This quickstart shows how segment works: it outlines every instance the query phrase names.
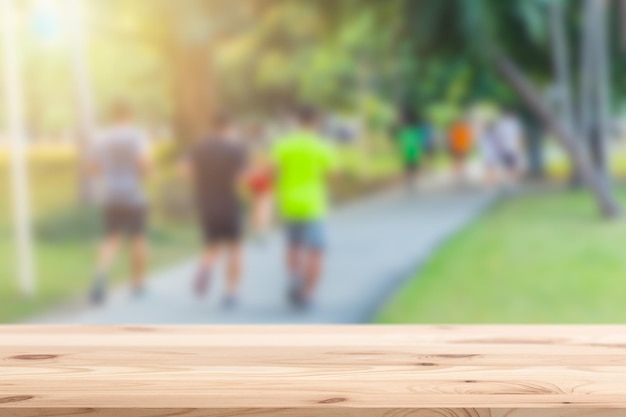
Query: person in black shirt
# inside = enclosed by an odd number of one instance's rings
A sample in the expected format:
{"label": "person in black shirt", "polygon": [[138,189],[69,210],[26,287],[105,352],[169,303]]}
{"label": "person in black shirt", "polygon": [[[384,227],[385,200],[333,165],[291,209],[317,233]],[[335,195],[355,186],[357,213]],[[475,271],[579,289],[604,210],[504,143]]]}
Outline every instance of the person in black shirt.
{"label": "person in black shirt", "polygon": [[239,191],[246,170],[247,160],[245,148],[235,137],[233,124],[227,117],[221,117],[216,123],[213,133],[193,146],[188,158],[186,166],[189,175],[193,181],[196,203],[205,243],[205,247],[195,284],[195,292],[200,297],[206,295],[215,264],[222,251],[226,251],[227,261],[227,283],[223,303],[224,308],[233,308],[236,304],[242,264],[241,243],[243,231],[243,208]]}

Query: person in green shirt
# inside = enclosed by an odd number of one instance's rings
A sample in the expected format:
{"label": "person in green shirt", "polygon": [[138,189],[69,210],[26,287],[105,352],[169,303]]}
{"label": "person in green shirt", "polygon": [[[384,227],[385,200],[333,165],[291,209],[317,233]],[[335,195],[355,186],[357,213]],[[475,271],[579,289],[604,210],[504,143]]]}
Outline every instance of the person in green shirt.
{"label": "person in green shirt", "polygon": [[396,131],[396,138],[405,170],[405,176],[408,190],[412,190],[415,187],[416,179],[423,156],[424,150],[424,146],[423,133],[417,121],[417,116],[411,111],[405,110],[401,116],[401,122]]}
{"label": "person in green shirt", "polygon": [[321,276],[326,246],[325,219],[328,212],[328,182],[336,166],[336,158],[331,146],[322,139],[317,132],[318,121],[316,112],[311,109],[301,109],[298,114],[298,128],[277,142],[273,150],[273,158],[276,175],[276,191],[279,211],[285,224],[288,243],[286,261],[291,280],[289,294],[290,301],[297,307],[304,309],[310,308]]}

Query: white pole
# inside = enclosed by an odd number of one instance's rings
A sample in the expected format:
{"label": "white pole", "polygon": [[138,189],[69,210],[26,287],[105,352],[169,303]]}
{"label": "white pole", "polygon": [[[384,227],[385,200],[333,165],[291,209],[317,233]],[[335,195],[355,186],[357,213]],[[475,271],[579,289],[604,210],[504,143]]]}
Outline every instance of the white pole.
{"label": "white pole", "polygon": [[26,296],[34,296],[36,291],[30,209],[28,190],[28,179],[26,145],[26,135],[22,86],[20,58],[18,44],[18,18],[13,0],[0,0],[0,16],[2,20],[2,34],[5,66],[4,73],[4,87],[6,96],[8,133],[11,146],[11,177],[14,223],[19,283],[22,294]]}
{"label": "white pole", "polygon": [[84,135],[83,139],[90,139],[95,129],[95,110],[92,92],[92,84],[88,64],[86,40],[84,0],[70,0],[71,20],[70,24],[72,51],[72,62],[78,106],[79,110],[80,124]]}
{"label": "white pole", "polygon": [[84,168],[86,151],[91,146],[96,130],[96,114],[89,68],[86,40],[84,0],[63,0],[69,2],[70,18],[71,57],[76,99],[77,112],[80,132],[78,142],[81,170],[79,192],[84,202],[92,203],[94,199],[94,193],[93,184],[81,173]]}

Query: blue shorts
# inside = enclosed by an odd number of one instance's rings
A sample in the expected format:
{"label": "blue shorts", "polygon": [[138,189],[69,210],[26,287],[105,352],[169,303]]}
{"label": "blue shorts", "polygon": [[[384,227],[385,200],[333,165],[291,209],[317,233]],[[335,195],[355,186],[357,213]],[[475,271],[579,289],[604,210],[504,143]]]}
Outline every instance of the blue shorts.
{"label": "blue shorts", "polygon": [[288,222],[286,225],[287,239],[290,246],[300,247],[311,250],[322,251],[326,249],[326,228],[323,221],[304,221],[302,222]]}

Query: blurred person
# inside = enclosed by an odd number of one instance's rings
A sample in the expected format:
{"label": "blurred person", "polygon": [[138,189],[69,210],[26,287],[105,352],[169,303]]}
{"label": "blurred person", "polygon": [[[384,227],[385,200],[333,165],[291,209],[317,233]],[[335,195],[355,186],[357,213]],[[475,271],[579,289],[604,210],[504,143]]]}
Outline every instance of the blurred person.
{"label": "blurred person", "polygon": [[493,128],[496,141],[497,141],[500,160],[506,179],[509,183],[515,183],[519,181],[523,175],[524,163],[524,151],[523,146],[524,134],[522,125],[513,110],[507,108],[495,122]]}
{"label": "blurred person", "polygon": [[478,146],[485,172],[485,184],[490,187],[498,184],[501,166],[500,149],[496,129],[496,123],[492,120],[480,122],[476,128]]}
{"label": "blurred person", "polygon": [[246,179],[246,190],[251,199],[252,211],[252,222],[255,236],[258,241],[262,241],[271,228],[272,224],[274,208],[274,181],[271,160],[268,158],[267,145],[262,129],[256,127],[249,132],[251,142],[250,157],[250,165],[247,172]]}
{"label": "blurred person", "polygon": [[130,238],[131,246],[132,280],[133,294],[137,296],[143,295],[147,256],[146,222],[147,214],[147,196],[145,182],[150,170],[149,141],[147,132],[136,123],[133,109],[126,103],[120,101],[113,106],[110,113],[110,125],[98,134],[91,155],[91,172],[97,179],[101,187],[105,234],[100,246],[97,262],[97,270],[92,284],[91,299],[94,304],[103,303],[106,299],[109,273],[118,251],[123,236]]}
{"label": "blurred person", "polygon": [[422,145],[422,163],[424,171],[434,171],[435,159],[437,152],[437,132],[431,123],[423,117],[418,117],[418,124],[420,132]]}
{"label": "blurred person", "polygon": [[448,132],[448,147],[454,166],[455,175],[459,184],[463,184],[467,182],[468,176],[467,167],[468,159],[471,153],[474,143],[474,132],[470,123],[466,118],[462,117],[455,121],[451,126]]}
{"label": "blurred person", "polygon": [[423,133],[414,112],[405,110],[402,115],[402,120],[400,125],[397,130],[397,135],[396,139],[400,148],[405,174],[405,182],[409,191],[414,191],[416,186],[417,179],[419,172],[421,159],[423,154]]}
{"label": "blurred person", "polygon": [[214,123],[213,132],[193,146],[183,167],[184,171],[191,179],[193,183],[200,222],[204,239],[204,248],[193,289],[199,298],[206,295],[217,262],[222,252],[227,256],[227,274],[226,290],[222,300],[222,306],[227,309],[235,307],[238,302],[238,292],[242,270],[243,203],[239,191],[245,175],[247,155],[244,145],[238,140],[234,124],[227,116],[220,116]]}
{"label": "blurred person", "polygon": [[289,299],[294,306],[303,310],[308,310],[312,308],[316,291],[323,269],[326,246],[326,231],[325,220],[328,210],[328,183],[336,165],[336,157],[333,150],[318,133],[318,118],[315,109],[303,108],[298,111],[298,126],[294,131],[276,143],[273,153],[277,183],[277,198],[281,215],[285,223],[287,240],[286,262],[290,280]]}

